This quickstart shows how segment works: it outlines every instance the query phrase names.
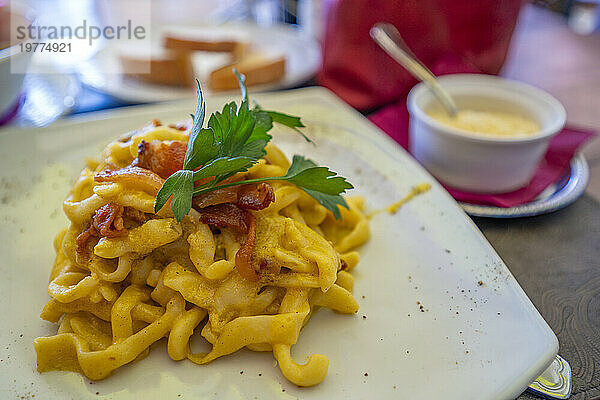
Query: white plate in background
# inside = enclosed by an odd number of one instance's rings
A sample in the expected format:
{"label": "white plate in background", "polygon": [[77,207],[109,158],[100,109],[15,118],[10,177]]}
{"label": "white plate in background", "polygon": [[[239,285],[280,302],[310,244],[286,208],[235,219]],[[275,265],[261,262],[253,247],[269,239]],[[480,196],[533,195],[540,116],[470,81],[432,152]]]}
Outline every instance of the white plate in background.
{"label": "white plate in background", "polygon": [[[380,214],[371,218],[371,240],[361,249],[362,259],[356,270],[354,293],[361,307],[357,315],[347,316],[320,309],[310,320],[293,349],[295,360],[303,362],[310,353],[325,353],[331,361],[326,380],[313,388],[300,388],[288,382],[274,364],[272,354],[241,351],[201,367],[187,361],[175,362],[168,358],[164,341],[153,346],[147,359],[122,367],[106,380],[93,383],[78,374],[69,372],[37,373],[32,342],[35,337],[54,334],[58,326],[40,320],[38,315],[47,298],[47,281],[54,255],[51,239],[66,223],[60,204],[86,156],[95,156],[111,139],[155,117],[171,123],[185,118],[195,108],[194,100],[161,105],[129,108],[70,119],[42,130],[0,130],[0,255],[0,289],[3,295],[0,308],[4,326],[0,333],[0,398],[87,399],[239,398],[366,399],[402,398],[419,399],[514,399],[553,359],[558,349],[557,339],[488,242],[450,196],[413,159],[381,131],[322,87],[281,93],[252,96],[264,107],[301,115],[318,146],[312,146],[290,131],[280,129],[274,139],[288,154],[301,153],[329,166],[355,184],[357,194],[365,195],[370,209],[379,209],[405,196],[415,184],[430,182],[432,189],[403,206],[396,215]],[[209,97],[206,103],[210,111],[223,104],[223,98]],[[427,311],[420,312],[418,301]]]}
{"label": "white plate in background", "polygon": [[[286,59],[285,74],[282,80],[268,84],[251,87],[252,92],[277,90],[297,86],[311,79],[321,67],[321,50],[317,41],[293,26],[277,25],[266,28],[251,24],[233,23],[220,25],[191,27],[166,26],[161,29],[156,28],[157,31],[176,31],[186,37],[219,37],[234,38],[251,44],[253,49],[269,54],[283,54]],[[123,76],[120,72],[122,69],[115,49],[108,46],[78,68],[82,82],[100,91],[129,102],[152,102],[174,100],[195,97],[195,88],[181,88],[170,86],[153,84]],[[192,58],[195,69],[199,72],[206,69],[196,57]],[[208,75],[198,77],[207,96],[210,92],[205,80]],[[152,37],[157,43],[152,44],[160,47],[161,35],[157,34]],[[115,73],[106,73],[106,71],[115,71]]]}

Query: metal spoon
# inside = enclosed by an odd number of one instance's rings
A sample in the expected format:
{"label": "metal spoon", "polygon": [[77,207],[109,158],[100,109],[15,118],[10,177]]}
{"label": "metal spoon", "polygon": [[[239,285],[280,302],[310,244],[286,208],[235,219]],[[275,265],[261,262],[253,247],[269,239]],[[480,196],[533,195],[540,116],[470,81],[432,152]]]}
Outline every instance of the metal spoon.
{"label": "metal spoon", "polygon": [[370,30],[370,35],[375,42],[389,55],[400,64],[417,79],[424,82],[432,91],[441,103],[450,116],[455,116],[458,111],[456,104],[449,94],[441,86],[435,76],[412,52],[403,40],[398,30],[392,24],[386,23],[376,23]]}

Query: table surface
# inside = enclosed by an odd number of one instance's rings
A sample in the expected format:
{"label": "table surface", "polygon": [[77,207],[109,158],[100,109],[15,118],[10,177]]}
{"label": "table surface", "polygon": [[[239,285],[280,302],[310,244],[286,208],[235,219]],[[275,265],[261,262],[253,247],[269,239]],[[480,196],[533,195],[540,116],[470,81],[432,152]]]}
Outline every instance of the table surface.
{"label": "table surface", "polygon": [[[571,206],[548,215],[511,220],[474,219],[476,223],[504,261],[527,294],[558,337],[560,348],[559,353],[571,364],[573,376],[573,399],[595,399],[600,398],[600,326],[600,270],[597,265],[600,258],[600,206],[597,200],[586,194]],[[525,393],[519,399],[532,399],[537,397]]]}
{"label": "table surface", "polygon": [[[566,19],[562,16],[538,7],[528,6],[523,9],[513,37],[508,57],[501,74],[507,77],[526,82],[544,89],[561,101],[567,112],[567,123],[575,127],[590,128],[600,133],[600,31],[588,36],[577,35],[568,28]],[[583,149],[591,169],[591,180],[587,192],[600,201],[600,139],[596,138]]]}
{"label": "table surface", "polygon": [[[585,195],[566,209],[548,215],[511,220],[475,219],[476,223],[506,263],[520,284],[557,335],[560,345],[559,353],[571,364],[573,375],[573,389],[571,399],[600,399],[600,202],[600,140],[596,139],[584,149],[591,171],[591,181]],[[567,108],[568,124],[600,130],[600,32],[587,36],[579,36],[569,30],[565,18],[532,6],[524,8],[514,35],[511,49],[502,74],[543,88],[558,98]],[[533,399],[538,397],[525,393],[518,399]]]}

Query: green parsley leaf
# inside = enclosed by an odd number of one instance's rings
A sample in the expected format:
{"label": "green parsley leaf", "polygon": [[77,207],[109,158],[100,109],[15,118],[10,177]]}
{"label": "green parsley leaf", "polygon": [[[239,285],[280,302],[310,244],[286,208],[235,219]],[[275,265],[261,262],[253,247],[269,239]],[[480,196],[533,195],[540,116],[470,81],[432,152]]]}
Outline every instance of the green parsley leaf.
{"label": "green parsley leaf", "polygon": [[[287,126],[302,134],[307,141],[312,142],[298,128],[304,127],[299,117],[273,111],[262,110],[258,105],[250,109],[244,75],[234,70],[240,86],[242,101],[239,109],[235,101],[224,105],[222,111],[213,113],[209,118],[207,128],[203,128],[205,116],[205,106],[200,85],[197,80],[198,100],[191,130],[183,168],[172,175],[165,181],[155,200],[155,212],[159,211],[172,196],[171,207],[178,222],[190,211],[193,196],[221,188],[250,183],[277,180],[288,181],[297,185],[335,214],[336,218],[342,218],[338,206],[348,206],[340,194],[352,188],[351,184],[326,167],[319,167],[312,161],[301,156],[294,156],[292,164],[284,177],[268,177],[218,184],[239,172],[245,171],[267,154],[265,148],[272,137],[268,132],[272,129],[274,122]],[[215,178],[198,187],[194,187],[194,182],[211,177]]]}
{"label": "green parsley leaf", "polygon": [[265,156],[266,152],[265,147],[268,141],[262,140],[249,141],[249,142],[245,144],[241,151],[244,156],[249,157],[255,160],[257,160]]}
{"label": "green parsley leaf", "polygon": [[301,122],[300,117],[293,116],[288,114],[272,111],[265,111],[271,118],[272,122],[278,123],[288,127],[292,129],[303,136],[306,141],[310,143],[313,143],[311,139],[306,136],[303,132],[298,129],[306,126]]}
{"label": "green parsley leaf", "polygon": [[341,214],[337,205],[349,208],[344,199],[340,194],[354,187],[344,177],[338,176],[336,172],[331,171],[326,167],[319,167],[311,160],[299,155],[295,155],[291,165],[284,177],[287,181],[295,184],[315,199],[322,205],[333,213],[336,219],[341,219]]}
{"label": "green parsley leaf", "polygon": [[190,130],[189,142],[184,161],[184,169],[192,170],[198,167],[207,161],[215,157],[217,152],[217,148],[214,144],[214,136],[211,131],[202,129],[205,116],[205,105],[200,85],[196,79],[198,98],[196,111],[193,117],[193,124]]}
{"label": "green parsley leaf", "polygon": [[214,139],[214,134],[212,129],[202,129],[194,136],[190,135],[186,157],[183,168],[187,170],[194,170],[217,156],[219,152],[219,148]]}
{"label": "green parsley leaf", "polygon": [[221,112],[216,112],[211,115],[209,119],[208,126],[213,130],[215,139],[218,142],[223,142],[229,135],[232,123],[233,118],[237,113],[237,106],[234,101],[229,103],[225,104]]}
{"label": "green parsley leaf", "polygon": [[236,156],[241,155],[241,151],[251,135],[255,125],[255,121],[248,108],[248,103],[244,100],[237,114],[232,119],[232,126],[227,136],[222,140],[221,147],[220,156]]}
{"label": "green parsley leaf", "polygon": [[249,157],[236,157],[232,158],[222,157],[214,160],[208,163],[198,170],[193,172],[193,180],[195,181],[215,176],[225,175],[234,172],[239,172],[244,171],[254,163],[256,159]]}
{"label": "green parsley leaf", "polygon": [[181,221],[191,208],[194,188],[193,171],[187,170],[180,170],[171,175],[164,183],[157,195],[154,206],[154,212],[157,213],[166,203],[172,195],[171,208],[177,221]]}
{"label": "green parsley leaf", "polygon": [[314,162],[299,155],[294,155],[292,164],[284,177],[288,181],[297,185],[305,189],[331,195],[337,195],[344,192],[348,189],[354,188],[344,177],[338,176],[336,172],[331,171],[326,167],[317,167]]}
{"label": "green parsley leaf", "polygon": [[245,85],[245,81],[246,79],[245,75],[239,73],[237,69],[233,67],[233,71],[236,76],[237,79],[239,84],[241,93],[242,101],[248,102],[248,98],[247,89]]}
{"label": "green parsley leaf", "polygon": [[317,167],[317,164],[313,161],[302,156],[298,155],[293,155],[292,163],[286,172],[285,177],[290,177],[296,175],[304,170],[309,169],[307,168]]}
{"label": "green parsley leaf", "polygon": [[303,190],[318,201],[322,205],[327,209],[331,211],[336,219],[341,219],[341,213],[338,206],[342,206],[348,209],[349,208],[345,200],[342,196],[338,195],[334,195],[326,194],[320,192],[307,189],[303,187]]}
{"label": "green parsley leaf", "polygon": [[255,107],[252,111],[255,120],[255,124],[254,129],[248,141],[261,140],[268,142],[271,140],[272,136],[267,133],[269,131],[273,128],[273,124],[270,116],[266,112],[259,109]]}
{"label": "green parsley leaf", "polygon": [[205,193],[216,189],[251,183],[254,183],[277,180],[282,181],[287,181],[296,185],[318,201],[322,205],[332,212],[337,219],[342,218],[338,206],[349,208],[341,194],[354,187],[346,179],[329,170],[327,167],[319,167],[311,160],[299,155],[295,155],[291,165],[286,174],[280,177],[268,177],[239,181],[216,186],[201,187],[194,190],[194,195]]}
{"label": "green parsley leaf", "polygon": [[306,126],[301,122],[300,117],[298,117],[287,114],[279,112],[271,111],[265,111],[271,117],[272,121],[280,124],[284,125],[293,129]]}

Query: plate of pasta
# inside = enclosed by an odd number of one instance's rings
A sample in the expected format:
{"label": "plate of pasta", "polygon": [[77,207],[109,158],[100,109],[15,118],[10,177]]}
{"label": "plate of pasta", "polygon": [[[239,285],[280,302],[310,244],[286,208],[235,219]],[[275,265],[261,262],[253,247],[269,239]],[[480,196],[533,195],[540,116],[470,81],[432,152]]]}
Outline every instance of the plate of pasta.
{"label": "plate of pasta", "polygon": [[557,352],[557,339],[492,248],[440,185],[378,130],[324,89],[306,89],[287,93],[257,95],[254,107],[243,89],[241,99],[200,97],[191,120],[185,120],[186,110],[194,111],[190,101],[116,111],[90,119],[65,121],[44,130],[0,132],[2,203],[0,228],[4,301],[0,303],[6,326],[0,333],[4,345],[0,351],[2,398],[223,398],[432,398],[515,398],[552,360]]}

